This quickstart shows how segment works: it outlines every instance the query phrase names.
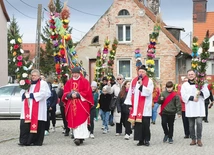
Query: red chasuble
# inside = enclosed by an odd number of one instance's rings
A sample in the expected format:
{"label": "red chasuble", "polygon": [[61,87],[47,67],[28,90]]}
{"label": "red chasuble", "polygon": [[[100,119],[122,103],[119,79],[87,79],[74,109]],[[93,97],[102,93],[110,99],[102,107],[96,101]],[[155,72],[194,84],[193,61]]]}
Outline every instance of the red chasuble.
{"label": "red chasuble", "polygon": [[[30,117],[30,110],[29,103],[28,103],[29,101],[26,97],[24,100],[24,109],[25,113],[24,111],[25,117],[25,123],[31,123],[30,128],[30,133],[37,133],[38,123],[38,116],[39,102],[36,102],[35,99],[31,99],[34,101],[32,101],[32,105],[31,120]],[[34,89],[34,93],[39,92],[40,88],[40,80],[38,80]]]}
{"label": "red chasuble", "polygon": [[[143,114],[145,102],[146,97],[145,96],[141,96],[141,91],[139,91],[139,97],[137,111],[137,115],[135,116],[132,115],[134,110],[134,94],[135,96],[134,91],[135,87],[136,87],[136,83],[138,82],[138,77],[137,77],[134,79],[133,80],[131,88],[134,88],[132,91],[133,91],[132,94],[131,100],[132,104],[132,109],[130,110],[130,114],[128,120],[128,121],[132,123],[137,122],[142,122],[142,118]],[[146,75],[142,80],[142,85],[147,87],[149,79]],[[142,115],[138,115],[139,113],[142,114]]]}
{"label": "red chasuble", "polygon": [[[90,84],[87,79],[86,79],[81,76],[78,80],[73,80],[73,78],[67,81],[64,87],[64,93],[62,99],[65,105],[65,115],[68,122],[68,127],[71,128],[75,128],[82,124],[83,123],[88,119],[89,120],[90,116],[90,110],[91,108],[94,104],[93,98],[92,91]],[[73,91],[75,91],[79,93],[81,97],[80,98],[72,99],[68,99],[67,100],[66,95]],[[88,123],[91,122],[89,121],[88,121]]]}

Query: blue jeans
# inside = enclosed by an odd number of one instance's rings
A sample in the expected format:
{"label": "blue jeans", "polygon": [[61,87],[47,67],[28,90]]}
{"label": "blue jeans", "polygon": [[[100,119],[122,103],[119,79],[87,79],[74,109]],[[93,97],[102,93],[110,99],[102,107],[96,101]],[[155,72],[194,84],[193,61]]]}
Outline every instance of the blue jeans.
{"label": "blue jeans", "polygon": [[110,129],[108,127],[109,121],[110,111],[103,111],[101,112],[103,123],[102,123],[104,127],[105,125],[105,130],[106,130]]}
{"label": "blue jeans", "polygon": [[158,103],[154,103],[154,107],[152,109],[152,122],[155,122],[157,117],[157,111],[159,107],[159,104]]}
{"label": "blue jeans", "polygon": [[113,111],[110,111],[109,119],[109,123],[110,125],[114,123],[113,120]]}

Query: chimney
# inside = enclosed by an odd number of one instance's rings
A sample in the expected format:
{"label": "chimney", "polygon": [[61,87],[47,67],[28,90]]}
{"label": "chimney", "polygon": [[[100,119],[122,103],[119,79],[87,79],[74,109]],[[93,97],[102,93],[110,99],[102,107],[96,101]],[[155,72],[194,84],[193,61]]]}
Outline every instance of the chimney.
{"label": "chimney", "polygon": [[147,6],[151,12],[152,11],[156,16],[159,12],[160,2],[160,0],[147,0]]}
{"label": "chimney", "polygon": [[207,5],[207,0],[193,0],[193,23],[202,23],[206,22]]}

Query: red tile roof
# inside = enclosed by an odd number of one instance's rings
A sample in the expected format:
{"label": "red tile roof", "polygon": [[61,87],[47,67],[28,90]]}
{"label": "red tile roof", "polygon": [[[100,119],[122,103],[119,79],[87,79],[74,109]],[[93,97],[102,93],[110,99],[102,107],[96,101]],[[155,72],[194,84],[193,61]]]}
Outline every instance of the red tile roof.
{"label": "red tile roof", "polygon": [[214,12],[207,12],[206,21],[205,23],[193,23],[193,36],[197,36],[198,38],[198,43],[201,43],[203,40],[206,34],[206,32],[208,29],[210,34],[214,33]]}
{"label": "red tile roof", "polygon": [[[181,51],[186,53],[191,54],[192,50],[188,47],[186,43],[184,43],[181,39],[180,42],[163,26],[167,26],[166,25],[163,21],[161,24],[161,31],[174,43],[179,47]],[[141,3],[140,4],[139,0],[134,0],[134,1],[138,6],[138,7],[143,9],[145,10],[145,14],[154,22],[156,22],[156,16],[146,7]]]}

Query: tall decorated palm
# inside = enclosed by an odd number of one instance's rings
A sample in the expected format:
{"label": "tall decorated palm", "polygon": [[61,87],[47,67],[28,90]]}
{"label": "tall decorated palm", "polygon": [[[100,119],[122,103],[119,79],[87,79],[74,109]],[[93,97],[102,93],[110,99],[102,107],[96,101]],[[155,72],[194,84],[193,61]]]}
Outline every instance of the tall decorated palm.
{"label": "tall decorated palm", "polygon": [[111,49],[109,53],[108,66],[108,70],[107,75],[108,77],[112,77],[113,75],[113,68],[116,52],[116,50],[118,45],[118,41],[115,37],[114,40],[115,41],[113,41]]}
{"label": "tall decorated palm", "polygon": [[8,45],[10,60],[11,61],[9,65],[9,67],[15,71],[15,73],[14,72],[11,74],[15,74],[18,83],[19,83],[20,88],[27,90],[30,87],[31,83],[29,79],[30,72],[32,68],[33,64],[30,60],[29,62],[29,57],[25,55],[24,51],[22,48],[22,40],[20,34],[19,36],[19,31],[15,18],[13,18],[13,19],[10,26],[9,25],[8,36]]}
{"label": "tall decorated palm", "polygon": [[15,62],[13,58],[14,58],[14,55],[17,54],[12,51],[13,47],[11,43],[11,40],[15,39],[13,38],[18,38],[19,36],[21,37],[21,35],[19,33],[19,31],[18,22],[17,22],[15,17],[13,16],[8,28],[8,33],[7,37],[8,45],[8,75],[12,77],[13,79],[13,81],[16,77],[16,71],[15,73],[16,67]]}
{"label": "tall decorated palm", "polygon": [[94,79],[98,84],[99,86],[100,84],[100,83],[102,76],[102,65],[103,63],[101,57],[101,50],[99,49],[97,53],[96,62],[95,75],[95,79]]}
{"label": "tall decorated palm", "polygon": [[[53,57],[53,53],[60,50],[59,49],[57,43],[55,43],[55,46],[53,46],[52,39],[50,39],[52,31],[51,33],[50,28],[50,21],[46,21],[46,25],[43,28],[43,32],[41,36],[43,42],[46,46],[45,45],[45,49],[40,48],[41,52],[40,55],[40,69],[43,74],[47,76],[52,75],[52,73],[55,73],[55,68],[53,67],[55,64]],[[63,7],[60,2],[60,0],[56,0],[53,6],[54,6],[57,12],[61,12],[61,11]],[[60,36],[57,37],[59,37],[58,40],[60,40]]]}
{"label": "tall decorated palm", "polygon": [[198,67],[198,62],[199,58],[198,51],[199,48],[198,43],[198,38],[197,37],[193,37],[192,50],[191,56],[192,56],[191,66],[192,70],[196,71]]}
{"label": "tall decorated palm", "polygon": [[103,70],[102,68],[102,74],[105,76],[109,75],[108,74],[108,58],[109,50],[110,46],[109,48],[110,44],[110,40],[107,38],[109,37],[107,37],[104,42],[104,45],[102,53],[102,58],[101,56],[102,60],[102,66]]}
{"label": "tall decorated palm", "polygon": [[85,73],[85,71],[82,67],[81,63],[78,61],[77,57],[77,53],[74,49],[70,30],[69,29],[69,21],[70,13],[69,8],[68,8],[66,3],[64,3],[64,5],[61,11],[62,12],[56,12],[58,11],[53,1],[54,0],[50,0],[48,7],[49,7],[50,14],[49,27],[50,41],[52,45],[52,54],[54,58],[55,68],[55,72],[58,78],[63,82],[65,82],[70,74],[70,72],[71,68],[76,67],[81,67],[83,75]]}
{"label": "tall decorated palm", "polygon": [[199,56],[198,59],[198,61],[196,73],[196,88],[199,90],[201,90],[205,82],[206,72],[207,66],[207,62],[210,55],[209,50],[208,52],[209,48],[209,30],[208,32],[207,30],[206,35],[202,43],[201,48],[202,46],[202,51]]}
{"label": "tall decorated palm", "polygon": [[118,42],[116,38],[115,37],[110,49],[110,41],[107,36],[104,42],[103,50],[101,52],[100,48],[97,53],[96,63],[95,76],[95,81],[99,83],[97,84],[100,85],[101,81],[101,80],[104,76],[108,78],[109,80],[113,75],[113,68],[116,52],[118,44]]}
{"label": "tall decorated palm", "polygon": [[149,36],[150,42],[148,46],[147,53],[147,58],[146,62],[147,68],[147,72],[148,76],[154,78],[155,70],[155,61],[154,61],[156,50],[156,44],[158,43],[158,39],[160,28],[161,19],[160,15],[157,15],[157,17],[155,25],[153,31]]}

